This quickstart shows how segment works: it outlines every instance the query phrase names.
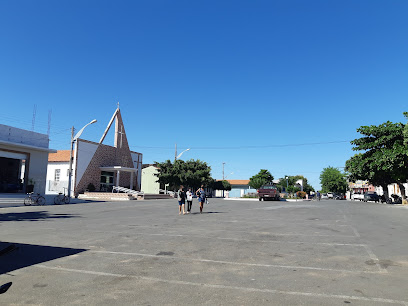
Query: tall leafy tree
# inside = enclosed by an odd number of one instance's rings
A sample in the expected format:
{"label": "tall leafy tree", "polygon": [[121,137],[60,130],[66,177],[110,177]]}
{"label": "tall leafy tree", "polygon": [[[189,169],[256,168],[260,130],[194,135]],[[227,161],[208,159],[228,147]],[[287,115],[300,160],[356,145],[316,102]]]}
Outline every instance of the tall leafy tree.
{"label": "tall leafy tree", "polygon": [[253,177],[255,178],[251,178],[249,182],[249,186],[255,189],[258,189],[264,185],[268,183],[267,182],[264,178],[258,177]]}
{"label": "tall leafy tree", "polygon": [[405,125],[401,123],[393,123],[388,121],[380,125],[362,126],[356,130],[364,136],[350,142],[354,145],[353,150],[361,151],[346,162],[346,171],[349,171],[351,179],[359,179],[368,180],[371,184],[383,186],[384,194],[388,199],[388,184],[395,183],[399,185],[403,199],[406,199],[404,183],[408,180],[408,153],[407,146],[404,142],[404,135]]}
{"label": "tall leafy tree", "polygon": [[215,181],[213,185],[213,189],[218,190],[231,190],[231,185],[227,180],[224,180],[220,181]]}
{"label": "tall leafy tree", "polygon": [[[405,125],[403,133],[404,139],[404,143],[407,147],[408,145],[408,123],[406,124]],[[408,112],[405,112],[403,113],[406,118],[408,119]]]}
{"label": "tall leafy tree", "polygon": [[321,184],[322,188],[322,192],[326,192],[345,193],[347,189],[347,181],[346,174],[341,172],[341,171],[336,168],[332,167],[328,167],[323,169],[323,170],[320,175]]}
{"label": "tall leafy tree", "polygon": [[211,168],[205,162],[198,160],[191,160],[185,161],[181,160],[177,160],[173,163],[169,160],[166,161],[161,163],[156,162],[158,169],[157,178],[158,176],[158,183],[169,184],[170,189],[176,190],[178,186],[182,185],[191,187],[195,189],[200,187],[203,183],[205,186],[209,186],[214,182],[210,175]]}
{"label": "tall leafy tree", "polygon": [[250,178],[249,186],[250,186],[255,189],[258,189],[263,186],[263,185],[272,183],[272,182],[274,178],[271,173],[268,170],[262,169],[258,173]]}
{"label": "tall leafy tree", "polygon": [[[282,193],[283,189],[290,193],[294,193],[298,191],[300,191],[300,189],[296,184],[297,181],[301,179],[303,182],[303,190],[307,193],[311,192],[309,191],[314,191],[314,189],[308,182],[307,178],[302,175],[290,176],[287,175],[282,178],[279,179],[279,183],[277,183],[278,190],[279,189]],[[286,177],[288,177],[287,181]]]}
{"label": "tall leafy tree", "polygon": [[267,184],[272,183],[272,182],[274,178],[270,171],[263,169],[261,169],[258,173],[250,178],[250,180],[251,180],[255,178],[260,178],[264,179]]}

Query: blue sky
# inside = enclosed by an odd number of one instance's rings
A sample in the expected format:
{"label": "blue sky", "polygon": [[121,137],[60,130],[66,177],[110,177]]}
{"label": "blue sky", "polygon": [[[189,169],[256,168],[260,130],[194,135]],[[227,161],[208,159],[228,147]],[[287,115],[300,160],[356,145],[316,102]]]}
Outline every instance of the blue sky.
{"label": "blue sky", "polygon": [[[342,0],[324,1],[209,1],[4,1],[0,2],[0,123],[31,130],[34,104],[37,108],[35,131],[47,133],[48,111],[52,110],[50,148],[69,149],[70,126],[78,128],[95,118],[99,121],[85,130],[83,138],[98,142],[119,100],[131,149],[143,153],[145,164],[174,158],[174,144],[178,145],[179,151],[192,148],[181,157],[204,160],[211,166],[213,178],[221,179],[223,161],[228,179],[247,179],[261,169],[269,169],[274,176],[304,174],[313,186],[319,187],[319,173],[327,166],[342,167],[353,152],[348,141],[358,137],[355,129],[362,125],[379,124],[388,120],[405,122],[402,112],[408,110],[408,1]],[[113,143],[113,138],[105,140],[107,144]]]}

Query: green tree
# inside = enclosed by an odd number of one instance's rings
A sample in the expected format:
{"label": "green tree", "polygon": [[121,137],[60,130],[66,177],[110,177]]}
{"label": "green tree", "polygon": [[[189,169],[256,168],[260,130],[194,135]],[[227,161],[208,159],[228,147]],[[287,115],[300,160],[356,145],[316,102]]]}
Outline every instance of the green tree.
{"label": "green tree", "polygon": [[[303,190],[307,193],[311,192],[309,191],[314,191],[314,189],[308,182],[307,178],[302,175],[290,176],[287,175],[282,178],[279,179],[279,183],[276,185],[281,193],[284,189],[285,190],[289,193],[295,193],[301,189],[296,184],[296,182],[301,179],[303,182]],[[288,178],[286,181],[286,177]]]}
{"label": "green tree", "polygon": [[388,184],[395,183],[399,185],[403,199],[406,199],[404,183],[408,180],[408,152],[406,143],[404,143],[404,134],[406,129],[406,125],[399,123],[393,123],[388,121],[380,125],[362,126],[356,130],[364,136],[350,142],[354,145],[353,150],[362,152],[355,155],[346,162],[346,169],[350,174],[350,179],[354,180],[358,179],[367,180],[372,184],[382,186],[386,198],[388,198]]}
{"label": "green tree", "polygon": [[169,160],[161,163],[156,163],[158,168],[158,172],[156,175],[158,178],[157,182],[165,184],[169,184],[169,188],[173,190],[177,190],[180,185],[188,186],[194,189],[198,189],[203,183],[206,186],[211,186],[214,180],[213,180],[210,175],[211,168],[205,162],[198,160],[191,160],[185,161],[181,160],[177,160],[173,163]]}
{"label": "green tree", "polygon": [[249,186],[250,186],[255,189],[259,189],[261,187],[266,184],[271,184],[274,178],[271,173],[267,170],[263,169],[261,169],[258,174],[255,175],[250,178]]}
{"label": "green tree", "polygon": [[213,185],[213,189],[216,190],[231,190],[231,185],[227,180],[224,180],[220,181],[215,181]]}
{"label": "green tree", "polygon": [[256,178],[251,178],[249,182],[249,186],[255,189],[258,189],[264,185],[268,183],[267,182],[264,178],[258,177],[254,177]]}
{"label": "green tree", "polygon": [[[404,130],[403,133],[404,139],[404,143],[407,147],[408,145],[408,124],[405,124]],[[405,112],[403,113],[406,118],[408,119],[408,112]]]}
{"label": "green tree", "polygon": [[322,188],[322,192],[326,193],[327,192],[341,193],[345,193],[348,185],[347,182],[346,174],[341,172],[341,171],[336,168],[332,167],[328,167],[323,169],[323,170],[320,175],[321,184]]}

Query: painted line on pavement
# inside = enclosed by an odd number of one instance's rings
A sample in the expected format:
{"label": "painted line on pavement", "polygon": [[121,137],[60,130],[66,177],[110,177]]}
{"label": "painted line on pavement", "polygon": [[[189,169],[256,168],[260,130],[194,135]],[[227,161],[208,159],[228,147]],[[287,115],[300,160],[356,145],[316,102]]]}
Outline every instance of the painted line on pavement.
{"label": "painted line on pavement", "polygon": [[185,285],[203,287],[215,289],[237,290],[251,292],[255,292],[277,294],[322,298],[343,299],[361,301],[376,302],[408,306],[408,302],[406,301],[397,300],[373,297],[350,296],[346,295],[340,295],[319,293],[305,292],[289,291],[273,289],[262,289],[247,287],[231,286],[212,284],[191,282],[176,280],[169,280],[151,277],[122,274],[110,273],[76,269],[72,269],[60,267],[54,267],[38,264],[32,266],[38,268],[62,271],[64,272],[79,273],[93,275],[124,278],[133,278],[141,280],[179,285]]}
{"label": "painted line on pavement", "polygon": [[159,233],[161,234],[147,233],[137,233],[134,235],[141,235],[160,236],[183,237],[184,237],[211,239],[227,240],[240,241],[254,242],[271,243],[277,243],[300,244],[309,244],[307,245],[314,244],[318,245],[339,246],[364,246],[364,244],[341,243],[328,243],[318,242],[312,243],[314,242],[296,241],[297,242],[291,241],[280,241],[266,240],[248,239],[236,238],[214,237],[210,237],[202,235],[194,235],[172,234],[167,234]]}
{"label": "painted line on pavement", "polygon": [[338,269],[324,268],[304,266],[277,265],[275,264],[264,264],[250,263],[236,262],[216,260],[206,259],[202,259],[179,256],[175,256],[159,255],[139,253],[127,252],[107,251],[91,250],[87,251],[89,252],[107,254],[129,255],[133,256],[148,257],[159,258],[167,260],[174,260],[176,259],[193,261],[198,262],[202,262],[215,263],[229,265],[249,266],[258,267],[270,268],[293,269],[314,270],[321,271],[325,271],[346,273],[359,274],[363,273],[370,274],[381,274],[381,271],[362,271],[352,270]]}
{"label": "painted line on pavement", "polygon": [[387,269],[382,268],[380,264],[379,263],[379,259],[374,253],[368,245],[364,245],[364,247],[367,252],[369,256],[375,263],[375,264],[379,270],[380,271],[383,273],[388,273]]}
{"label": "painted line on pavement", "polygon": [[[317,234],[320,232],[317,232],[314,234],[289,233],[278,233],[263,231],[253,231],[237,230],[231,229],[233,230],[223,229],[214,229],[215,231],[228,232],[241,232],[255,234],[261,234],[265,235],[266,234],[276,236],[296,236],[317,237],[332,237],[337,238],[335,237],[348,238],[354,238],[357,236],[353,235],[337,235]],[[133,225],[134,228],[158,228],[157,226],[149,225]],[[167,226],[166,229],[173,229],[174,227]],[[180,225],[186,227],[186,224],[177,224],[175,225]]]}

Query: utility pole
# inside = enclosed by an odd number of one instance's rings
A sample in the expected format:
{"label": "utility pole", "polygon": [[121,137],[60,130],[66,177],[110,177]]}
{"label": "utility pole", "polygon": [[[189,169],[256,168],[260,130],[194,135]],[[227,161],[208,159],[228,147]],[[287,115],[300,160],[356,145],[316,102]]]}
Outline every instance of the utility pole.
{"label": "utility pole", "polygon": [[68,184],[67,193],[68,197],[71,197],[71,189],[72,171],[73,148],[74,142],[74,126],[72,126],[71,133],[71,145],[70,154],[69,167]]}
{"label": "utility pole", "polygon": [[[222,181],[224,181],[224,168],[225,162],[223,162],[222,165],[223,165],[222,176]],[[222,190],[223,196],[224,199],[224,186],[223,188],[223,192]]]}

